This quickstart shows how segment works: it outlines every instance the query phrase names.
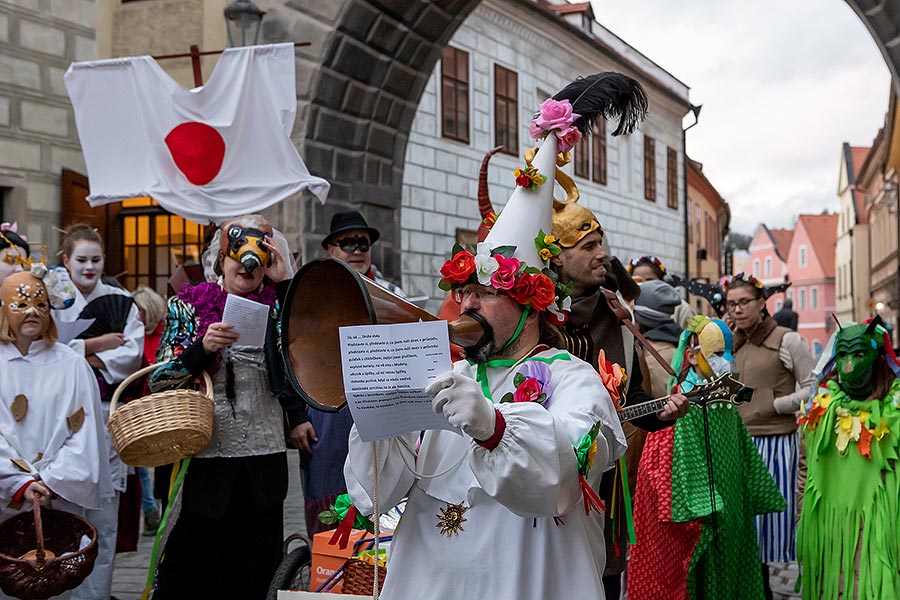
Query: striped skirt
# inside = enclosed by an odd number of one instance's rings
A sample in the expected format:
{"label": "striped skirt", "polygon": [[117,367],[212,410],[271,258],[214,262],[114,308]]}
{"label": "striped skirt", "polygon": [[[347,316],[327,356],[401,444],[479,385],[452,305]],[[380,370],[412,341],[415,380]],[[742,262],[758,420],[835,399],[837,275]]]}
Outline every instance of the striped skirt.
{"label": "striped skirt", "polygon": [[787,502],[787,508],[784,512],[764,514],[756,517],[756,523],[761,562],[765,563],[780,562],[791,562],[796,560],[795,547],[795,526],[796,502],[795,489],[797,484],[798,462],[798,433],[784,435],[752,437],[765,464],[769,470],[780,492]]}

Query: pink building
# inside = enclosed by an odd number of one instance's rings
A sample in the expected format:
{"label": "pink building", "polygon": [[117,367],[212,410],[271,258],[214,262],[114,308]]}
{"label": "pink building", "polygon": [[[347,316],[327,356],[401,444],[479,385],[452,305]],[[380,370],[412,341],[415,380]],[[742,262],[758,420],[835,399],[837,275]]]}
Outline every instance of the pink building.
{"label": "pink building", "polygon": [[[793,235],[793,230],[778,229],[771,229],[762,223],[757,229],[754,238],[749,247],[749,255],[744,263],[743,270],[745,274],[751,274],[768,286],[780,284],[787,280],[788,276],[787,259]],[[768,300],[767,307],[771,315],[780,308],[783,302],[783,294],[777,294]]]}
{"label": "pink building", "polygon": [[800,215],[791,241],[787,262],[787,268],[792,286],[786,293],[793,301],[793,308],[799,315],[798,331],[807,341],[814,356],[819,356],[835,327],[832,315],[835,310],[835,249],[837,238],[838,215],[832,214]]}

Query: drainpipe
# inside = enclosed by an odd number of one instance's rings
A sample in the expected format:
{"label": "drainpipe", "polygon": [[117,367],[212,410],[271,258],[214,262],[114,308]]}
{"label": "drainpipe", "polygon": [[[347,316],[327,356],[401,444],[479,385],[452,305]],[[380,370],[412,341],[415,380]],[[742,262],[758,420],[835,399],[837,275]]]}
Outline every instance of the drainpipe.
{"label": "drainpipe", "polygon": [[[685,211],[684,223],[685,225],[684,235],[685,251],[685,271],[684,280],[690,280],[690,252],[688,240],[689,238],[689,227],[691,227],[690,216],[687,203],[688,197],[688,177],[689,161],[686,149],[686,132],[699,123],[699,115],[703,105],[697,105],[689,104],[690,111],[694,116],[694,122],[683,130],[682,140],[683,154],[683,178],[684,200],[683,204]],[[691,294],[688,293],[688,299]]]}

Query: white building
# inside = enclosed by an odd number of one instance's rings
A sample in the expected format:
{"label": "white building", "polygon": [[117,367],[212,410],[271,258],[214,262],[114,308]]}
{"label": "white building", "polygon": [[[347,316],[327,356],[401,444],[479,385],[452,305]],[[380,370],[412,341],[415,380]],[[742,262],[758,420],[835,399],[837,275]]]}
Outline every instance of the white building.
{"label": "white building", "polygon": [[581,195],[580,202],[598,214],[614,254],[624,261],[645,254],[657,255],[674,273],[685,274],[685,182],[682,119],[689,109],[688,87],[595,21],[589,3],[550,5],[529,0],[484,0],[456,32],[430,78],[418,108],[406,151],[402,195],[401,232],[403,287],[414,295],[436,295],[439,270],[455,241],[468,240],[480,222],[476,198],[478,172],[483,155],[496,145],[513,146],[515,154],[495,154],[489,171],[490,195],[498,212],[514,188],[512,171],[523,164],[522,152],[534,143],[528,138],[528,126],[540,103],[578,76],[604,71],[619,71],[640,81],[649,96],[649,117],[632,136],[612,137],[613,122],[596,139],[588,138],[576,148],[574,161],[565,168],[574,176]]}
{"label": "white building", "polygon": [[837,240],[835,252],[836,270],[836,316],[841,321],[863,322],[869,315],[869,286],[870,268],[868,218],[865,199],[865,191],[858,186],[856,181],[861,167],[869,150],[869,147],[853,147],[844,142],[842,148],[839,179],[837,192],[840,202]]}

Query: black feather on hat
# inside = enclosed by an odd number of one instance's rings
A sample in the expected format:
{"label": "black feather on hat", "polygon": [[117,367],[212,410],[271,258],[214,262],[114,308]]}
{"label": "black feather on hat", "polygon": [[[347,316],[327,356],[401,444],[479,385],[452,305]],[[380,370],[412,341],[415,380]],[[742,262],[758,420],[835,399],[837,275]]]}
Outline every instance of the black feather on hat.
{"label": "black feather on hat", "polygon": [[575,113],[582,116],[573,123],[583,135],[589,135],[595,120],[600,116],[608,119],[619,118],[619,122],[612,135],[630,134],[647,115],[648,101],[646,94],[639,82],[628,76],[614,72],[603,72],[585,77],[579,77],[551,98],[556,101],[569,100]]}

